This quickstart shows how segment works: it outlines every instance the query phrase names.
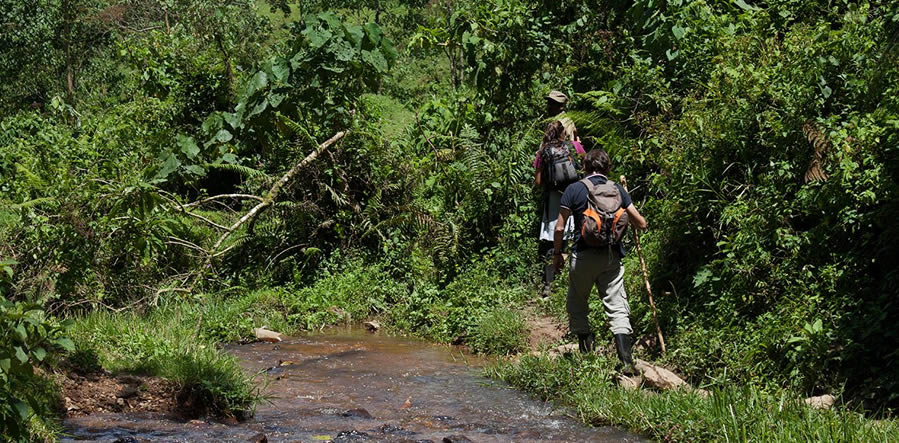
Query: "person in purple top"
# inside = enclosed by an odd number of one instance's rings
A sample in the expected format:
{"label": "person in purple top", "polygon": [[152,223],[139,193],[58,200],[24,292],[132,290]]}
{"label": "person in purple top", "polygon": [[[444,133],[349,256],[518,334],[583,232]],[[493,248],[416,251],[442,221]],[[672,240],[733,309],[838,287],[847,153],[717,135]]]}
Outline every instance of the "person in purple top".
{"label": "person in purple top", "polygon": [[[551,146],[556,146],[568,143],[565,127],[561,121],[557,120],[547,126],[541,146],[535,154],[533,165],[536,171],[536,186],[543,188],[543,198],[541,206],[541,219],[538,248],[538,255],[544,263],[544,267],[542,275],[543,286],[540,295],[545,298],[549,296],[554,275],[552,268],[550,251],[552,250],[553,232],[558,215],[562,192],[549,186],[545,177],[544,158],[544,150]],[[585,153],[584,148],[578,140],[570,143],[577,155],[582,157]],[[567,232],[571,234],[573,226],[569,221]]]}

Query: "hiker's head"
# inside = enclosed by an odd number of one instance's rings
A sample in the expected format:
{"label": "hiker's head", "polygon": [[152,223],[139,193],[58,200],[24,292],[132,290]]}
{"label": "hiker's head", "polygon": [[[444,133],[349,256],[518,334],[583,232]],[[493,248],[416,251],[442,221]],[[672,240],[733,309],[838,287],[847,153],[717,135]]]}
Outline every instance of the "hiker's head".
{"label": "hiker's head", "polygon": [[611,169],[611,160],[608,154],[602,148],[595,148],[587,153],[584,160],[585,171],[589,174],[599,173],[608,176]]}
{"label": "hiker's head", "polygon": [[557,115],[564,110],[568,100],[568,97],[563,93],[559,91],[554,90],[546,96],[546,111],[548,115],[553,116]]}
{"label": "hiker's head", "polygon": [[559,142],[563,141],[565,134],[564,125],[559,121],[554,121],[547,126],[544,136],[543,141],[543,145]]}

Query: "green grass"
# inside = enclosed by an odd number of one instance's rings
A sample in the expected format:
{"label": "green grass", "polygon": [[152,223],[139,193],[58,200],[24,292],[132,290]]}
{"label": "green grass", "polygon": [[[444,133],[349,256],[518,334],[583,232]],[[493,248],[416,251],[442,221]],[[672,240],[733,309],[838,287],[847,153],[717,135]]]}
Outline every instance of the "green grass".
{"label": "green grass", "polygon": [[524,317],[521,312],[505,307],[497,307],[486,312],[480,319],[474,329],[468,344],[475,352],[499,355],[511,355],[527,350],[527,336],[528,332]]}
{"label": "green grass", "polygon": [[613,362],[603,356],[554,359],[524,356],[519,363],[501,362],[487,370],[489,375],[503,380],[538,397],[574,407],[582,420],[588,424],[620,426],[655,439],[670,441],[755,441],[878,442],[899,441],[899,424],[894,420],[875,421],[850,410],[819,411],[806,406],[798,396],[786,391],[771,394],[752,388],[727,388],[715,391],[708,397],[685,391],[653,392],[644,390],[632,391],[617,387],[614,383]]}
{"label": "green grass", "polygon": [[244,417],[252,415],[255,405],[260,401],[260,390],[253,377],[244,373],[236,359],[218,348],[215,341],[200,337],[196,333],[197,318],[196,311],[179,307],[161,307],[149,314],[96,312],[77,319],[71,331],[77,350],[73,359],[83,364],[95,356],[97,364],[114,373],[135,373],[158,376],[174,381],[179,385],[179,399],[192,405],[192,409],[185,414]]}

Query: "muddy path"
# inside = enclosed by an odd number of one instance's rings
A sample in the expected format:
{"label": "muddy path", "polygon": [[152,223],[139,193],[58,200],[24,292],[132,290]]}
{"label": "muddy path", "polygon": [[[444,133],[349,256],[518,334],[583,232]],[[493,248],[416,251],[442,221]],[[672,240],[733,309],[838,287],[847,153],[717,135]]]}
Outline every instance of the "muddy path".
{"label": "muddy path", "polygon": [[279,344],[262,343],[229,346],[228,351],[240,358],[247,371],[266,373],[269,401],[258,406],[254,419],[244,423],[226,424],[203,421],[179,422],[157,414],[96,414],[68,419],[65,423],[71,441],[254,441],[263,433],[268,441],[303,442],[330,441],[466,441],[489,442],[530,441],[640,441],[637,437],[614,428],[589,428],[568,416],[568,411],[533,399],[500,383],[483,377],[479,370],[487,361],[450,347],[435,345],[413,339],[370,334],[361,330],[343,329],[305,337],[291,338]]}

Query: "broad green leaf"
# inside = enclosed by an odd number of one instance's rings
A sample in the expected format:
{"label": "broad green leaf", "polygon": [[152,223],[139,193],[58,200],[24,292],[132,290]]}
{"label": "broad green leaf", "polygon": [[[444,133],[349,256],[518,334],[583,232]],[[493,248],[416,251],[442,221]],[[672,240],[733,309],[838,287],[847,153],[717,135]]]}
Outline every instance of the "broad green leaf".
{"label": "broad green leaf", "polygon": [[20,400],[16,399],[13,402],[13,404],[18,413],[23,420],[27,420],[30,417],[32,409],[24,402]]}
{"label": "broad green leaf", "polygon": [[23,324],[20,323],[15,326],[14,330],[19,336],[22,341],[26,341],[28,337],[27,331],[26,330]]}
{"label": "broad green leaf", "polygon": [[675,24],[672,28],[672,32],[675,38],[679,40],[683,38],[686,32],[686,29],[680,26],[676,25]]}
{"label": "broad green leaf", "polygon": [[333,54],[336,59],[340,61],[347,62],[352,60],[357,56],[357,51],[346,41],[338,41],[330,46],[329,49]]}
{"label": "broad green leaf", "polygon": [[330,31],[326,30],[320,30],[308,29],[303,32],[309,45],[313,49],[317,49],[323,47],[330,39],[333,35]]}
{"label": "broad green leaf", "polygon": [[256,92],[266,87],[268,83],[268,78],[267,74],[263,71],[258,71],[253,77],[249,84],[248,89],[246,93],[249,96],[253,95]]}
{"label": "broad green leaf", "polygon": [[11,366],[11,359],[7,358],[4,358],[0,359],[0,370],[7,372],[10,370]]}
{"label": "broad green leaf", "polygon": [[247,118],[249,118],[261,113],[262,112],[267,108],[269,104],[267,99],[263,99],[262,101],[255,106],[254,107],[247,116]]}
{"label": "broad green leaf", "polygon": [[54,340],[52,342],[65,350],[70,352],[75,350],[75,346],[74,342],[70,339],[65,337],[61,337]]}
{"label": "broad green leaf", "polygon": [[237,158],[234,154],[230,153],[227,153],[222,156],[222,161],[226,163],[232,164],[236,164]]}
{"label": "broad green leaf", "polygon": [[331,30],[338,30],[343,28],[343,24],[339,17],[333,12],[330,11],[319,14],[319,18],[326,23]]}
{"label": "broad green leaf", "polygon": [[185,171],[186,170],[190,173],[197,176],[203,176],[206,172],[204,168],[198,165],[190,165],[185,167]]}
{"label": "broad green leaf", "polygon": [[32,353],[37,360],[39,361],[43,361],[47,354],[46,350],[42,347],[38,347],[34,349],[33,348]]}
{"label": "broad green leaf", "polygon": [[367,63],[375,68],[379,72],[385,72],[389,69],[387,60],[384,57],[379,51],[370,51],[362,50],[362,59]]}
{"label": "broad green leaf", "polygon": [[180,166],[180,160],[175,156],[168,152],[164,158],[163,163],[156,175],[155,178],[160,180],[166,178]]}
{"label": "broad green leaf", "polygon": [[278,81],[282,82],[286,82],[288,79],[290,71],[288,62],[286,60],[279,58],[272,66],[272,73],[274,78]]}
{"label": "broad green leaf", "polygon": [[28,357],[27,355],[21,347],[16,346],[15,349],[15,355],[18,360],[22,363],[26,363],[28,361]]}
{"label": "broad green leaf", "polygon": [[365,25],[365,30],[366,34],[369,39],[374,45],[378,45],[381,40],[383,35],[382,31],[378,25],[374,23],[369,23]]}
{"label": "broad green leaf", "polygon": [[189,159],[193,159],[199,154],[200,150],[195,141],[192,137],[186,136],[180,134],[176,137],[178,146],[181,148],[181,152],[185,154]]}
{"label": "broad green leaf", "polygon": [[748,4],[743,0],[734,0],[734,3],[739,7],[744,10],[748,11],[756,9],[755,7]]}
{"label": "broad green leaf", "polygon": [[269,104],[274,108],[280,105],[280,104],[286,96],[285,94],[274,93],[270,95],[269,94],[268,100]]}
{"label": "broad green leaf", "polygon": [[233,136],[230,132],[225,129],[221,129],[215,136],[215,140],[220,143],[225,143],[231,140],[232,140]]}
{"label": "broad green leaf", "polygon": [[362,26],[354,25],[347,25],[346,28],[347,34],[351,42],[357,49],[361,47],[363,38],[365,34]]}

